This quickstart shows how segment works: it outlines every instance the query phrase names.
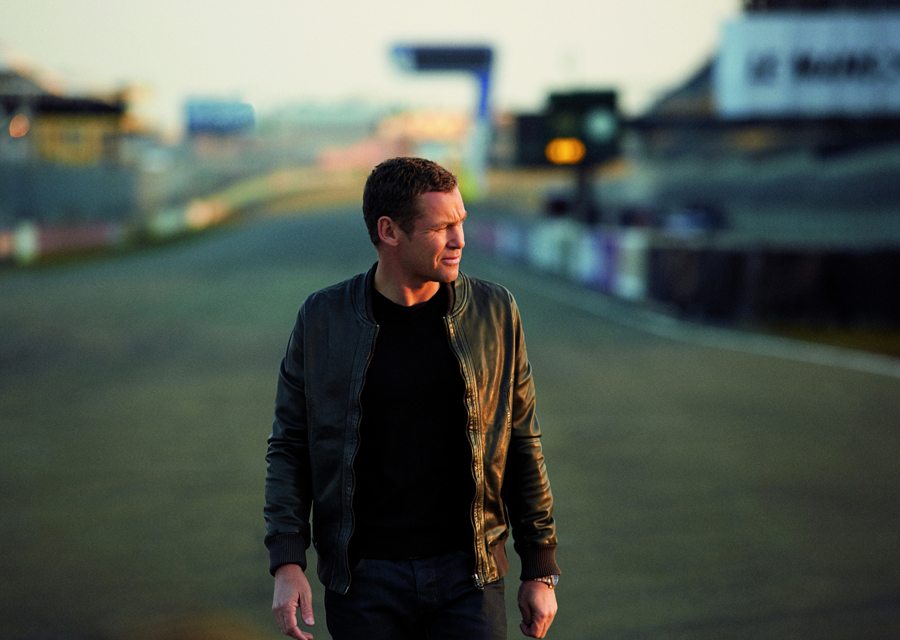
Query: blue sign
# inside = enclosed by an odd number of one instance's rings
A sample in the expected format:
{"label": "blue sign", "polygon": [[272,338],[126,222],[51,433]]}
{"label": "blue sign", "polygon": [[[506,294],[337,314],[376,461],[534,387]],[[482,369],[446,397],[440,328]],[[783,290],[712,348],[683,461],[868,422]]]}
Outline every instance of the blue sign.
{"label": "blue sign", "polygon": [[252,130],[255,124],[255,113],[251,104],[235,101],[198,100],[187,103],[187,128],[189,133],[201,133],[228,134],[243,133]]}

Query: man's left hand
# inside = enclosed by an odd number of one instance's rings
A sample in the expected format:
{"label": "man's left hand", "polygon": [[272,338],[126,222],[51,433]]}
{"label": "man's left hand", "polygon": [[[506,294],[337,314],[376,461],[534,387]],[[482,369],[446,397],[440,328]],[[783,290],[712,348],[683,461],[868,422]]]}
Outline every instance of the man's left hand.
{"label": "man's left hand", "polygon": [[518,594],[518,605],[523,618],[520,628],[525,636],[536,638],[544,638],[557,612],[557,605],[555,591],[545,584],[541,582],[530,580],[522,581]]}

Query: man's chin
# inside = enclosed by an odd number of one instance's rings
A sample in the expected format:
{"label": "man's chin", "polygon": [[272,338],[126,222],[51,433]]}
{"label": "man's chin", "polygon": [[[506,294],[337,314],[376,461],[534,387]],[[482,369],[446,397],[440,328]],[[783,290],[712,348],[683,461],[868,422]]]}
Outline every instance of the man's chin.
{"label": "man's chin", "polygon": [[442,269],[438,271],[434,274],[434,281],[441,283],[449,283],[454,281],[458,278],[459,271],[458,267],[453,269]]}

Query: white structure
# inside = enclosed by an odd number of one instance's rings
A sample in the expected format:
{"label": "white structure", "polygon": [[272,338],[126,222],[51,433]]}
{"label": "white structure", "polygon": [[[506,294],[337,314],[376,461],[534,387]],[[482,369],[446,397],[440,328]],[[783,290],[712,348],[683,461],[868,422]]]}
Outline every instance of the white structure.
{"label": "white structure", "polygon": [[855,13],[849,12],[828,13],[775,13],[747,16],[726,24],[715,72],[714,88],[718,113],[725,118],[814,116],[823,117],[871,117],[900,115],[900,12]]}

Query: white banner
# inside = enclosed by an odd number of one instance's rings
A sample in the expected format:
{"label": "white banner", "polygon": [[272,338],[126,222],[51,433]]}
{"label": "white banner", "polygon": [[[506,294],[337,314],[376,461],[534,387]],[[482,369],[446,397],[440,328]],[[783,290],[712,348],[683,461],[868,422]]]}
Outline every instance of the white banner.
{"label": "white banner", "polygon": [[719,114],[727,118],[766,116],[875,116],[900,115],[900,12],[880,12],[873,14],[798,14],[749,16],[725,25],[714,80],[715,99]]}

